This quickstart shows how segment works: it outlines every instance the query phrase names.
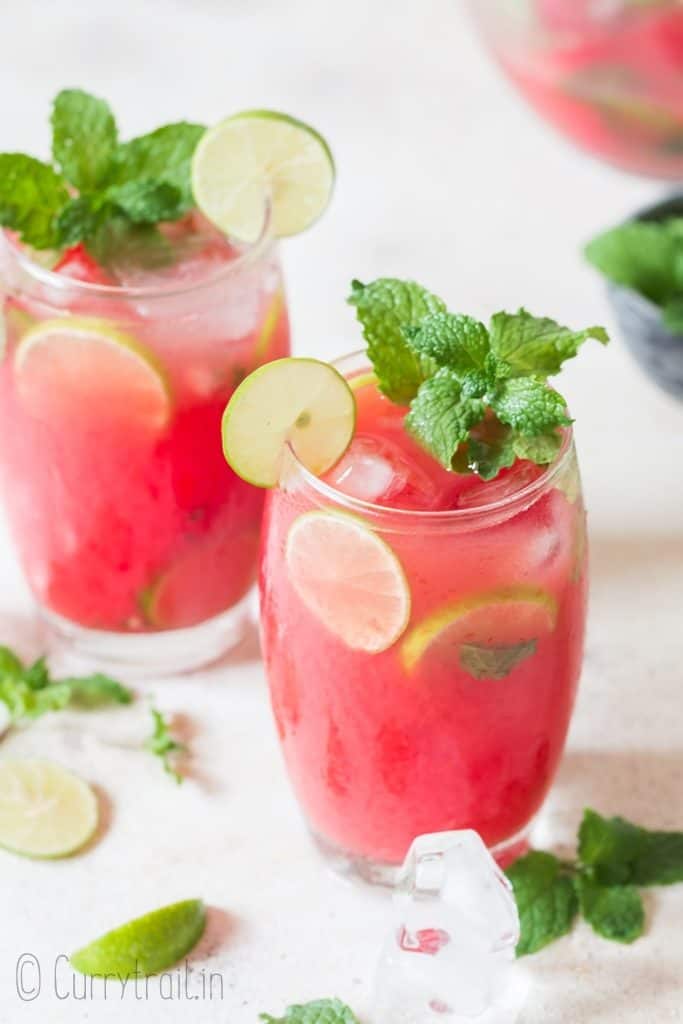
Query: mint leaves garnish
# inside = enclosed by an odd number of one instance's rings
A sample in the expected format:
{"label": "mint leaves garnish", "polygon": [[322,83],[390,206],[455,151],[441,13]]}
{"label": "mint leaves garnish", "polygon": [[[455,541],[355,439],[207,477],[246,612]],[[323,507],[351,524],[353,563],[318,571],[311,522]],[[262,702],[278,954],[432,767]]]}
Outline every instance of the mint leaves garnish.
{"label": "mint leaves garnish", "polygon": [[185,122],[168,125],[125,143],[120,143],[115,118],[107,103],[80,90],[69,89],[61,92],[55,100],[52,116],[52,166],[20,153],[0,154],[0,225],[18,232],[23,242],[37,249],[57,248],[96,240],[98,233],[114,220],[133,225],[150,225],[180,219],[193,205],[190,177],[190,165],[193,151],[204,132],[204,126]]}
{"label": "mint leaves garnish", "polygon": [[586,259],[611,281],[636,291],[661,308],[664,323],[671,331],[683,333],[683,217],[674,217],[658,221],[633,221],[609,230],[592,240],[585,248]]}
{"label": "mint leaves garnish", "polygon": [[629,944],[642,935],[645,924],[644,910],[638,887],[683,883],[683,832],[650,831],[618,817],[608,819],[587,808],[579,830],[577,860],[562,861],[551,853],[532,851],[512,864],[506,872],[514,888],[521,924],[521,936],[517,951],[519,957],[533,953],[569,932],[579,912],[598,934],[612,941]]}
{"label": "mint leaves garnish", "polygon": [[547,378],[560,370],[565,360],[574,357],[588,337],[607,344],[608,336],[601,326],[574,331],[548,318],[536,318],[522,308],[515,314],[501,312],[493,315],[489,327],[471,317],[448,312],[442,300],[414,282],[384,278],[366,285],[354,280],[349,301],[356,308],[380,390],[394,403],[410,406],[405,427],[445,468],[478,473],[484,479],[493,479],[501,469],[512,465],[516,458],[527,459],[542,465],[552,462],[562,444],[561,428],[570,425],[564,398],[547,384]]}
{"label": "mint leaves garnish", "polygon": [[11,724],[38,718],[49,712],[61,710],[71,705],[90,708],[108,704],[129,704],[133,698],[132,692],[113,679],[100,673],[82,677],[71,677],[54,680],[51,676],[44,658],[39,659],[29,666],[25,666],[9,648],[2,646],[0,650],[0,702],[4,703],[9,711]]}
{"label": "mint leaves garnish", "polygon": [[259,1019],[267,1024],[358,1024],[358,1020],[349,1007],[337,999],[320,999],[305,1004],[289,1006],[285,1012],[284,1016],[276,1018],[266,1013],[261,1013]]}
{"label": "mint leaves garnish", "polygon": [[153,720],[153,731],[146,743],[147,751],[160,758],[164,769],[178,784],[182,783],[183,777],[175,767],[176,756],[186,751],[186,746],[173,738],[170,725],[161,713],[153,708],[151,712]]}

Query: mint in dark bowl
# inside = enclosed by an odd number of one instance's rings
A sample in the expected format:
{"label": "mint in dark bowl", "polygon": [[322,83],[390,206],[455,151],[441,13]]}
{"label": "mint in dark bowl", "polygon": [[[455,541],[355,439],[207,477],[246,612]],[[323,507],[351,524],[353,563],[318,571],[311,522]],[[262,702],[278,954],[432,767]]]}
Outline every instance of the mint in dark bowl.
{"label": "mint in dark bowl", "polygon": [[628,221],[596,237],[585,248],[586,259],[607,278],[608,295],[622,335],[633,356],[647,375],[665,391],[683,401],[683,195],[678,195],[647,208]]}

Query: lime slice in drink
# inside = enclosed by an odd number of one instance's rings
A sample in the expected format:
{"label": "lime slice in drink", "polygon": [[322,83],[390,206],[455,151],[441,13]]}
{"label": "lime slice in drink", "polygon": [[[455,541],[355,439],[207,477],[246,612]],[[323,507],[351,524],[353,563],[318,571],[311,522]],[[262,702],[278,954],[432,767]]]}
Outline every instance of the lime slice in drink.
{"label": "lime slice in drink", "polygon": [[47,761],[31,759],[3,759],[0,763],[0,846],[20,855],[35,858],[56,858],[70,855],[82,847],[92,838],[98,823],[98,801],[92,789],[83,781],[59,766]]}
{"label": "lime slice in drink", "polygon": [[309,611],[326,627],[352,649],[375,654],[390,648],[404,632],[410,617],[411,599],[409,587],[402,566],[392,549],[375,533],[354,517],[315,510],[300,516],[291,527],[286,541],[286,564],[292,584]]}
{"label": "lime slice in drink", "polygon": [[535,652],[538,640],[554,630],[557,616],[557,603],[552,595],[538,588],[520,586],[471,596],[440,608],[412,629],[401,645],[401,659],[407,672],[413,672],[427,655],[436,655],[448,663],[458,662],[463,669],[475,678],[504,678],[517,665]]}
{"label": "lime slice in drink", "polygon": [[115,929],[70,956],[71,967],[82,974],[96,976],[112,975],[124,979],[135,976],[150,976],[172,966],[192,950],[203,934],[206,924],[206,910],[202,901],[193,899],[166,906],[129,922]]}
{"label": "lime slice in drink", "polygon": [[328,144],[313,128],[285,114],[267,110],[254,110],[232,116],[207,131],[196,148],[192,163],[192,184],[195,201],[202,212],[225,233],[245,242],[254,243],[263,233],[265,204],[270,200],[273,232],[278,237],[297,234],[309,227],[322,213],[329,202],[335,175],[334,162]]}
{"label": "lime slice in drink", "polygon": [[317,475],[323,474],[342,456],[352,439],[355,425],[355,399],[344,377],[329,364],[309,358],[285,358],[265,364],[245,379],[234,392],[225,410],[222,427],[224,456],[235,472],[249,483],[261,487],[272,487],[278,483],[283,455],[288,443],[302,465]]}
{"label": "lime slice in drink", "polygon": [[14,364],[18,390],[22,400],[34,415],[44,420],[90,416],[98,422],[124,422],[154,433],[160,432],[169,421],[171,408],[169,386],[163,369],[156,356],[130,336],[111,328],[105,321],[90,318],[67,317],[43,321],[27,332],[16,350]]}
{"label": "lime slice in drink", "polygon": [[254,358],[260,362],[266,360],[277,327],[284,310],[284,295],[282,290],[278,289],[273,295],[268,304],[256,341],[254,349]]}

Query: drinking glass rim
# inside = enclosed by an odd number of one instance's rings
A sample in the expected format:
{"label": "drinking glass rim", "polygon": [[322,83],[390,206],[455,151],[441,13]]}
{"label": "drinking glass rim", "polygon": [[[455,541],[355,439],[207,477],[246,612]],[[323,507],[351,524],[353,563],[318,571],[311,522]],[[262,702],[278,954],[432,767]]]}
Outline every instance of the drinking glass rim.
{"label": "drinking glass rim", "polygon": [[[548,490],[565,465],[573,450],[573,429],[570,425],[564,429],[563,443],[556,457],[539,476],[513,493],[495,501],[469,508],[438,510],[404,509],[374,503],[346,494],[308,470],[298,458],[291,445],[286,446],[294,464],[308,485],[329,500],[351,512],[373,519],[396,520],[403,524],[413,521],[431,525],[473,522],[483,517],[490,517],[511,509],[528,507],[536,497]],[[366,366],[371,367],[366,349],[360,349],[331,361],[332,366],[348,379],[344,372],[345,364],[364,358]]]}
{"label": "drinking glass rim", "polygon": [[[4,230],[0,228],[0,245],[15,263],[35,282],[58,291],[99,298],[134,299],[171,297],[200,290],[218,283],[222,278],[230,276],[267,251],[274,242],[272,231],[272,202],[268,196],[264,203],[264,215],[261,233],[253,243],[243,243],[244,249],[237,258],[226,263],[208,277],[183,284],[173,283],[163,286],[156,285],[137,287],[104,284],[82,281],[64,276],[35,262],[22,248],[11,244]],[[230,236],[224,235],[228,242]]]}

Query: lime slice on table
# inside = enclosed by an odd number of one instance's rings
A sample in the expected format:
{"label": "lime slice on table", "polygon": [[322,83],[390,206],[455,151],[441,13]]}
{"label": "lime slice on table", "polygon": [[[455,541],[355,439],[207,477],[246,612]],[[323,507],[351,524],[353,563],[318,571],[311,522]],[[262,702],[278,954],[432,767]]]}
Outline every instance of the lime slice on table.
{"label": "lime slice on table", "polygon": [[193,899],[166,906],[129,922],[113,930],[71,955],[70,962],[73,968],[82,974],[95,976],[112,975],[122,979],[134,976],[147,976],[158,973],[178,962],[197,944],[206,927],[206,910],[202,901]]}
{"label": "lime slice on table", "polygon": [[313,511],[301,515],[293,524],[287,537],[285,558],[291,583],[310,612],[351,649],[377,654],[391,647],[405,630],[410,617],[411,599],[409,587],[402,566],[392,549],[375,533],[354,517],[323,511]]}
{"label": "lime slice on table", "polygon": [[428,655],[435,655],[451,664],[455,660],[464,670],[477,679],[489,678],[500,679],[508,675],[517,664],[534,654],[539,639],[554,630],[557,616],[557,603],[552,595],[538,588],[519,586],[474,595],[444,606],[433,613],[412,629],[401,645],[401,659],[407,672],[413,672]]}
{"label": "lime slice on table", "polygon": [[56,858],[70,855],[85,845],[92,837],[97,827],[99,814],[97,798],[92,790],[85,782],[59,766],[48,761],[32,759],[5,759],[0,762],[0,846],[20,855],[36,858]]}
{"label": "lime slice on table", "polygon": [[329,364],[309,358],[285,358],[265,364],[245,379],[234,392],[225,410],[222,426],[224,455],[235,472],[249,483],[261,487],[272,487],[278,483],[283,455],[288,443],[303,466],[318,475],[323,474],[344,454],[353,436],[356,411],[354,395],[343,376]]}
{"label": "lime slice on table", "polygon": [[263,232],[265,203],[270,200],[273,232],[278,237],[299,234],[317,220],[328,204],[333,185],[335,172],[332,154],[325,140],[311,127],[285,114],[267,110],[254,110],[234,115],[208,130],[197,145],[192,162],[192,187],[196,203],[202,212],[225,233],[245,242],[255,242]]}
{"label": "lime slice on table", "polygon": [[90,318],[66,317],[41,322],[26,333],[16,350],[14,364],[18,391],[23,402],[37,416],[44,418],[90,414],[98,421],[120,420],[129,425],[135,424],[155,433],[161,431],[170,419],[171,404],[169,386],[163,368],[155,355],[129,335],[111,328],[106,321]]}

